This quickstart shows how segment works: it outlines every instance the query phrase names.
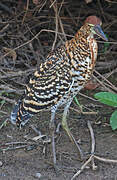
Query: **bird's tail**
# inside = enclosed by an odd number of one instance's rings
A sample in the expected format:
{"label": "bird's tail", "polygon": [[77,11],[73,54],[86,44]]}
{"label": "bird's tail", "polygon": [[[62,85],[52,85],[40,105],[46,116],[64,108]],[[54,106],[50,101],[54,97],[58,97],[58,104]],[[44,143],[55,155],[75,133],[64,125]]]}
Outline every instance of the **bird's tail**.
{"label": "bird's tail", "polygon": [[11,123],[17,125],[19,127],[24,126],[28,121],[31,116],[32,118],[32,115],[24,109],[22,100],[19,100],[17,104],[15,104],[15,105],[12,112],[11,111],[11,115],[10,119]]}

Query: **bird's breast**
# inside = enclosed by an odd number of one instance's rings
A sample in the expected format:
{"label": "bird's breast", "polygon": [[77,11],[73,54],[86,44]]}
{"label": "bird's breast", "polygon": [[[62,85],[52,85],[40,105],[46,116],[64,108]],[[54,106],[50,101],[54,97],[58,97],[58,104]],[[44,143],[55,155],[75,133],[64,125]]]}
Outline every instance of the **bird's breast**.
{"label": "bird's breast", "polygon": [[97,57],[98,48],[96,40],[94,38],[90,38],[89,41],[89,45],[91,56],[91,65],[90,65],[92,69],[96,66],[95,65]]}

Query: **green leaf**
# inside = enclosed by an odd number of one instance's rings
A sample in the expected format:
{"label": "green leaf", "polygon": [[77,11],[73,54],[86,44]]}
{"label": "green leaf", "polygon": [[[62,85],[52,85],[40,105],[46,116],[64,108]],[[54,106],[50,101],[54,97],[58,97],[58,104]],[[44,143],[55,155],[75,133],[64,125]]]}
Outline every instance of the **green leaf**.
{"label": "green leaf", "polygon": [[117,94],[114,94],[110,92],[101,92],[97,93],[93,96],[101,102],[108,105],[115,107],[117,107]]}
{"label": "green leaf", "polygon": [[81,106],[76,96],[75,95],[74,99],[77,105],[80,106]]}
{"label": "green leaf", "polygon": [[3,100],[1,101],[0,102],[1,105],[5,104],[5,100]]}
{"label": "green leaf", "polygon": [[113,130],[117,129],[117,111],[113,112],[113,114],[111,116],[110,120],[110,124],[112,128],[112,130]]}

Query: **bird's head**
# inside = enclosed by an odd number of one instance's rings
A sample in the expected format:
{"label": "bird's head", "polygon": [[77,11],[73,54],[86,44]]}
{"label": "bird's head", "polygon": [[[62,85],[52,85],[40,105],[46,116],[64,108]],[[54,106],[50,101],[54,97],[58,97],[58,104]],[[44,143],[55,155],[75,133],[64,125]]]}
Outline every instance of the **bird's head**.
{"label": "bird's head", "polygon": [[95,34],[99,36],[101,38],[106,41],[108,41],[108,40],[103,31],[101,27],[102,23],[102,22],[98,17],[94,16],[88,16],[85,21],[84,24],[87,28],[86,28],[89,34],[93,34],[94,35]]}

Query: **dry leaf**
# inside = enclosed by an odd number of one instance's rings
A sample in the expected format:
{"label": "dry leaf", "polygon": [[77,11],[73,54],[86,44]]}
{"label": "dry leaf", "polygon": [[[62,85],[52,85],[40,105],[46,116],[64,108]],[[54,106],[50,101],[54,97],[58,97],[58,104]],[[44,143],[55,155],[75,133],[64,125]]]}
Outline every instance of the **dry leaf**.
{"label": "dry leaf", "polygon": [[85,1],[87,4],[92,2],[92,0],[85,0]]}
{"label": "dry leaf", "polygon": [[35,5],[39,4],[39,0],[33,0],[33,2]]}
{"label": "dry leaf", "polygon": [[84,88],[88,90],[92,90],[96,89],[99,85],[98,83],[95,83],[90,80],[89,82],[88,80],[88,82],[85,86]]}

